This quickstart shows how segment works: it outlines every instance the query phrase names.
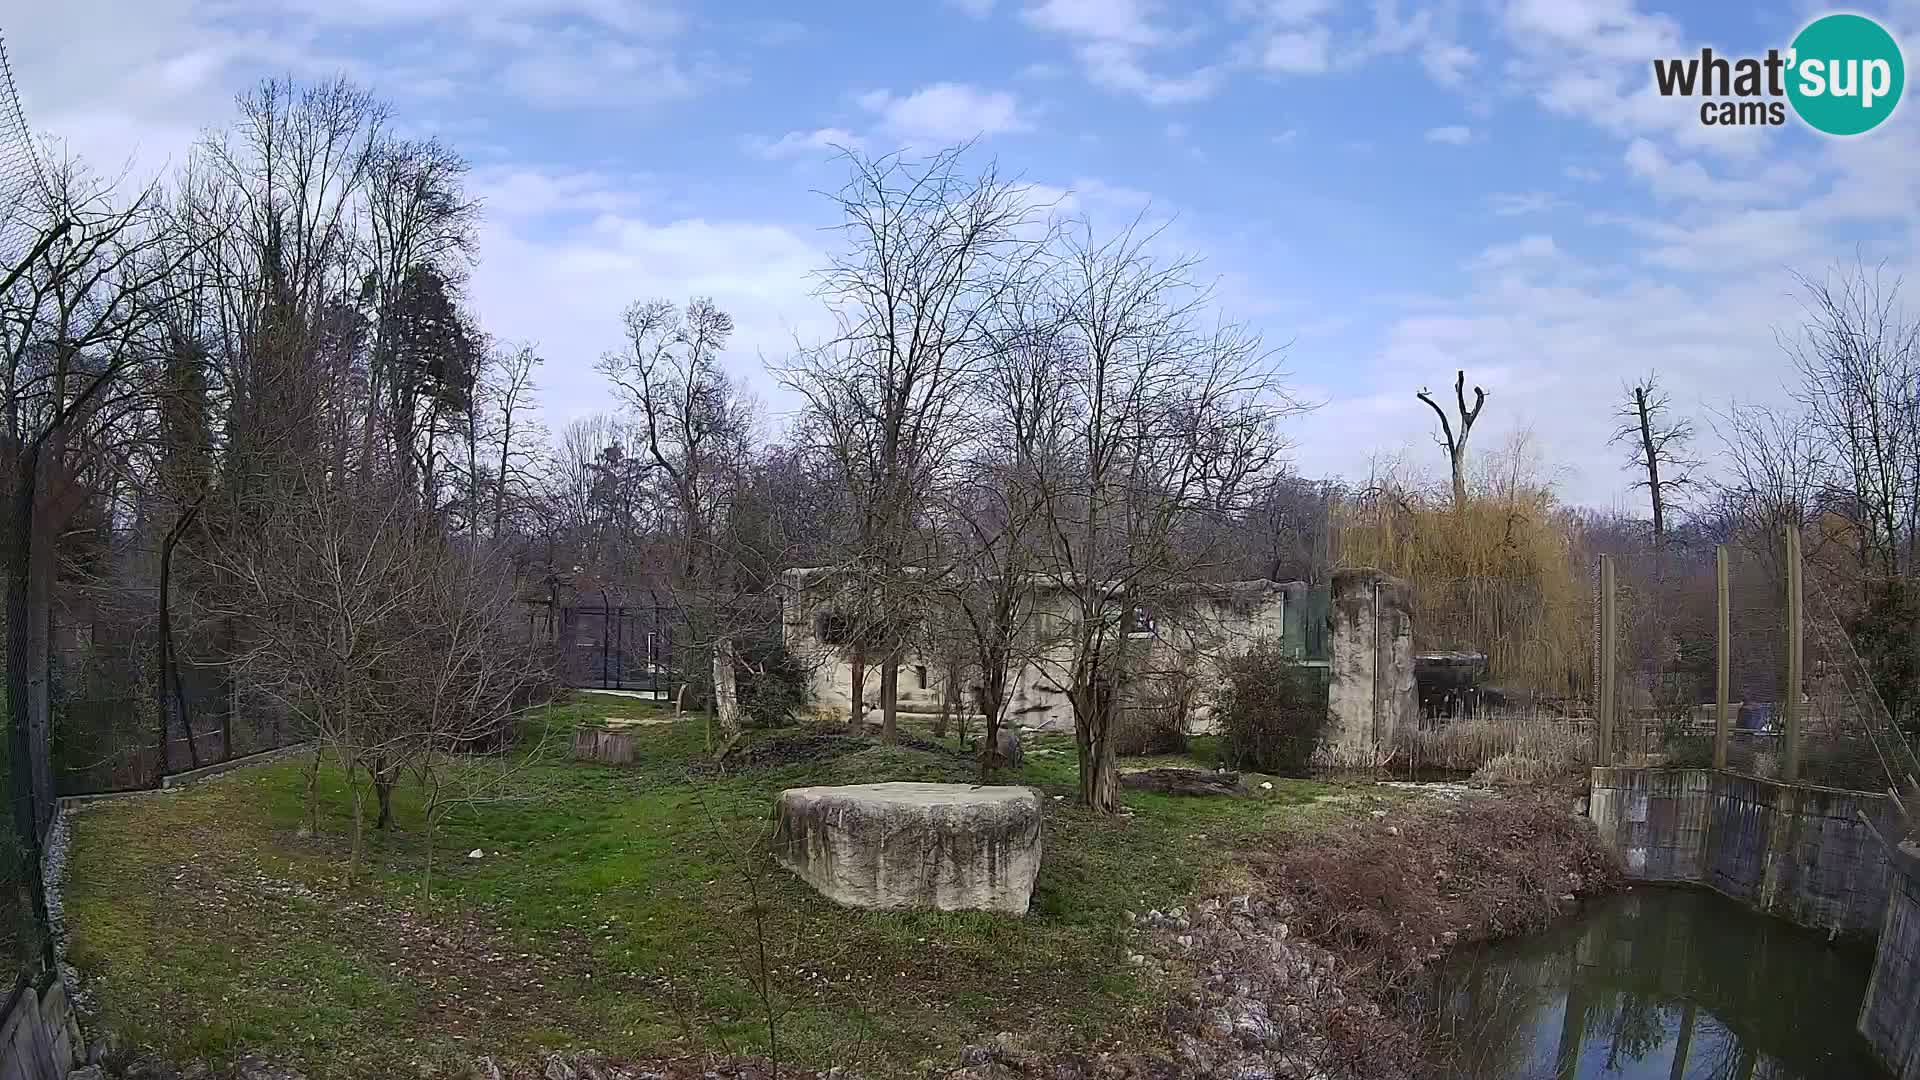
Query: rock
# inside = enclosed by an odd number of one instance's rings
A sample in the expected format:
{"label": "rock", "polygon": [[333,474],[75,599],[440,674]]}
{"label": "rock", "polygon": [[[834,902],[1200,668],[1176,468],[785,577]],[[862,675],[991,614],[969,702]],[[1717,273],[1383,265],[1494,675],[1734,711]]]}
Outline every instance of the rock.
{"label": "rock", "polygon": [[1018,731],[1010,725],[1004,725],[999,728],[991,747],[983,746],[979,754],[990,768],[1019,769],[1023,763],[1025,756]]}
{"label": "rock", "polygon": [[251,1055],[245,1055],[234,1065],[233,1080],[305,1080],[304,1075],[290,1068],[274,1065],[261,1058]]}
{"label": "rock", "polygon": [[484,850],[477,848],[470,851],[467,856],[470,859],[480,859],[484,857]]}
{"label": "rock", "polygon": [[104,1072],[99,1065],[89,1065],[68,1072],[66,1080],[105,1080]]}
{"label": "rock", "polygon": [[542,1075],[545,1080],[579,1080],[579,1074],[561,1055],[555,1054],[548,1057]]}
{"label": "rock", "polygon": [[474,1061],[471,1072],[474,1080],[503,1080],[502,1071],[490,1056],[482,1056]]}
{"label": "rock", "polygon": [[833,901],[852,907],[872,909],[985,910],[1025,914],[1041,861],[1042,795],[1027,787],[895,782],[852,786],[795,788],[780,793],[773,849],[780,863]]}
{"label": "rock", "polygon": [[181,1073],[162,1059],[150,1057],[144,1057],[126,1066],[123,1074],[126,1080],[180,1080]]}
{"label": "rock", "polygon": [[88,1064],[104,1064],[119,1057],[121,1049],[121,1045],[118,1035],[112,1032],[105,1032],[88,1049],[86,1060]]}
{"label": "rock", "polygon": [[1274,785],[1269,781],[1261,782],[1260,789],[1264,791],[1271,791],[1274,789]]}
{"label": "rock", "polygon": [[1238,796],[1246,794],[1238,772],[1209,772],[1197,769],[1177,768],[1152,768],[1120,773],[1119,786],[1124,789],[1187,795],[1217,795]]}

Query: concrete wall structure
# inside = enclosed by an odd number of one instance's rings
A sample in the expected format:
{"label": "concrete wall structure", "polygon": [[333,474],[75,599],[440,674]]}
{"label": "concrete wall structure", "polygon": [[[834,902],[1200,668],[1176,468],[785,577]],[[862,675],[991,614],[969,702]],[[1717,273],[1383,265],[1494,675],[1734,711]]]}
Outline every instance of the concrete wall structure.
{"label": "concrete wall structure", "polygon": [[65,1080],[78,1061],[76,1052],[82,1044],[62,980],[54,977],[43,990],[30,985],[22,988],[0,1020],[0,1080]]}
{"label": "concrete wall structure", "polygon": [[1920,846],[1905,841],[1891,854],[1892,886],[1882,926],[1873,973],[1858,1017],[1858,1029],[1897,1080],[1920,1080]]}
{"label": "concrete wall structure", "polygon": [[1878,823],[1890,809],[1885,796],[1780,782],[1709,769],[1595,768],[1588,812],[1604,842],[1620,856],[1632,880],[1702,884],[1764,912],[1813,929],[1870,937],[1880,933],[1892,878],[1885,850],[1860,815]]}
{"label": "concrete wall structure", "polygon": [[[1310,607],[1307,584],[1254,581],[1189,586],[1162,597],[1128,638],[1135,691],[1161,678],[1195,679],[1188,729],[1195,733],[1213,730],[1212,711],[1223,684],[1220,662],[1264,638],[1280,643],[1282,650],[1309,663],[1308,641],[1319,639],[1303,624]],[[1072,658],[1071,635],[1077,621],[1076,598],[1049,584],[1036,584],[1030,595],[1031,608],[1024,621],[1030,639],[1017,650],[1024,658],[1007,682],[1006,720],[1016,725],[1047,730],[1072,731],[1074,719],[1065,681]],[[789,570],[783,577],[783,634],[788,648],[812,662],[814,707],[823,718],[838,719],[848,716],[854,693],[849,648],[823,640],[823,633],[838,605],[835,576],[830,569]],[[944,692],[944,669],[939,659],[910,650],[900,662],[898,684],[904,713],[936,711]],[[880,664],[870,661],[864,673],[862,696],[871,714],[879,709]],[[972,687],[962,686],[961,700],[971,701]]]}
{"label": "concrete wall structure", "polygon": [[1374,569],[1339,570],[1333,577],[1329,616],[1329,722],[1322,748],[1322,762],[1333,767],[1371,769],[1383,764],[1391,755],[1396,732],[1416,727],[1420,708],[1415,684],[1410,590],[1407,584]]}

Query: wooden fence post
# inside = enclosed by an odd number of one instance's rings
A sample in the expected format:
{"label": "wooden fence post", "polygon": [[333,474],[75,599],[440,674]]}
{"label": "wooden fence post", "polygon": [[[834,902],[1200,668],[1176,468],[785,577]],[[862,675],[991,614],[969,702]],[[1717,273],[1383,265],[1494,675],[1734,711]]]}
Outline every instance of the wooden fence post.
{"label": "wooden fence post", "polygon": [[1600,653],[1598,699],[1598,751],[1596,765],[1607,766],[1613,765],[1617,702],[1617,603],[1615,593],[1615,569],[1612,555],[1601,555]]}
{"label": "wooden fence post", "polygon": [[1713,767],[1717,770],[1726,770],[1730,721],[1730,653],[1729,552],[1725,544],[1716,547],[1717,617],[1716,727],[1713,754]]}
{"label": "wooden fence post", "polygon": [[1797,524],[1790,523],[1785,530],[1786,574],[1786,625],[1787,663],[1785,695],[1785,737],[1786,743],[1783,776],[1787,781],[1797,781],[1800,775],[1801,751],[1803,660],[1803,609],[1801,541]]}

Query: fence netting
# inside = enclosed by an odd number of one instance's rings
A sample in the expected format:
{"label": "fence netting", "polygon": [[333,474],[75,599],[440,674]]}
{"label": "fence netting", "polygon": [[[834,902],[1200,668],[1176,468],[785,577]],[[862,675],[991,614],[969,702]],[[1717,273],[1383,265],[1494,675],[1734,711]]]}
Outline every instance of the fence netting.
{"label": "fence netting", "polygon": [[[1713,766],[1719,709],[1720,557],[1714,544],[1675,544],[1612,556],[1614,651],[1612,664],[1603,662],[1602,633],[1606,619],[1601,558],[1562,578],[1505,579],[1492,576],[1411,580],[1419,722],[1401,736],[1397,764],[1414,772],[1469,773],[1488,781],[1530,781],[1577,773],[1591,764]],[[1789,667],[1792,656],[1785,538],[1726,545],[1727,713],[1726,767],[1746,774],[1877,793],[1920,772],[1905,725],[1888,708],[1879,687],[1887,666],[1863,654],[1859,629],[1872,593],[1822,558],[1801,553],[1798,760],[1789,761]],[[1600,723],[1604,687],[1610,687],[1613,724],[1603,752]]]}
{"label": "fence netting", "polygon": [[[31,755],[19,753],[10,725],[0,744],[6,767],[0,771],[10,826],[0,830],[0,952],[12,960],[15,991],[48,975],[49,934],[35,889],[38,881],[36,822],[42,818],[30,774]],[[4,41],[0,39],[0,282],[18,270],[40,236],[28,210],[40,173],[32,137],[14,87]],[[0,685],[0,707],[10,708],[4,685]],[[0,464],[11,467],[10,458]]]}
{"label": "fence netting", "polygon": [[[1788,738],[1794,706],[1789,682],[1794,650],[1789,598],[1789,562],[1784,541],[1726,545],[1728,768],[1752,775],[1797,780],[1853,790],[1882,791],[1914,769],[1912,753],[1852,642],[1848,627],[1858,616],[1814,563],[1800,562],[1798,751],[1795,763]],[[1711,766],[1718,720],[1720,570],[1713,546],[1675,546],[1614,557],[1616,646],[1613,682],[1615,724],[1608,763]],[[1593,619],[1596,691],[1599,685],[1602,619]]]}

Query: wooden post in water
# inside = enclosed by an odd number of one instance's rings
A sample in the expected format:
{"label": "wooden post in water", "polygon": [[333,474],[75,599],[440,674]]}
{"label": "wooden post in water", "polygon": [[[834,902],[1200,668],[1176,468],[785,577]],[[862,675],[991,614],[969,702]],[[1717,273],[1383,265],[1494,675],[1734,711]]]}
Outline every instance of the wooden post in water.
{"label": "wooden post in water", "polygon": [[1801,540],[1797,524],[1789,523],[1785,531],[1786,577],[1786,628],[1787,663],[1785,695],[1785,748],[1783,778],[1790,782],[1799,780],[1801,761],[1802,692],[1803,674],[1803,609]]}
{"label": "wooden post in water", "polygon": [[1612,555],[1601,555],[1600,657],[1597,692],[1598,714],[1598,750],[1596,764],[1607,767],[1614,763],[1614,740],[1617,704],[1616,684],[1617,616],[1615,589],[1615,570]]}
{"label": "wooden post in water", "polygon": [[1730,637],[1729,572],[1729,553],[1726,545],[1722,544],[1716,547],[1717,619],[1716,725],[1713,755],[1713,767],[1717,770],[1726,769],[1730,719]]}

